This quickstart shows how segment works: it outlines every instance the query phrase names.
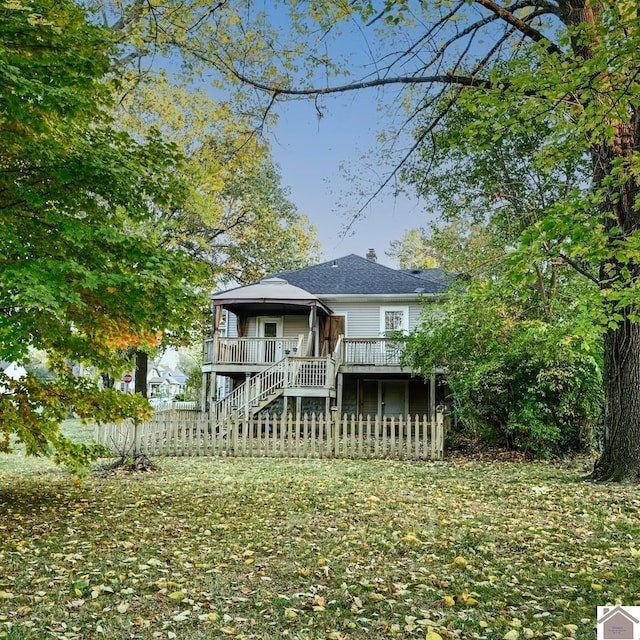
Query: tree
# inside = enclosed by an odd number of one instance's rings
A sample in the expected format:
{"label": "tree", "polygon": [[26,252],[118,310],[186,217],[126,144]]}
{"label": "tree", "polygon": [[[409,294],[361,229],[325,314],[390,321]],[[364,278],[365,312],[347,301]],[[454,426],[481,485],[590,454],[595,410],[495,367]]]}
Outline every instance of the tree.
{"label": "tree", "polygon": [[215,282],[249,282],[276,270],[299,268],[317,257],[318,247],[314,229],[289,200],[278,169],[271,160],[269,144],[262,132],[269,119],[260,109],[253,110],[243,87],[235,81],[235,94],[230,90],[226,59],[264,61],[269,59],[263,41],[255,41],[246,33],[239,36],[234,31],[242,24],[247,8],[241,3],[169,0],[160,5],[136,0],[78,0],[119,42],[119,55],[114,64],[114,71],[120,79],[118,122],[124,130],[144,134],[153,126],[176,144],[187,160],[183,168],[190,192],[183,208],[160,212],[158,223],[165,232],[166,242],[184,248],[197,260],[207,264]]}
{"label": "tree", "polygon": [[[221,3],[215,5],[199,0],[165,3],[161,6],[135,0],[89,0],[81,3],[90,10],[96,21],[112,32],[120,47],[112,69],[120,79],[117,114],[119,125],[124,131],[146,136],[154,127],[175,143],[186,159],[182,166],[185,183],[190,190],[179,207],[156,209],[154,228],[162,245],[184,251],[198,264],[205,266],[209,277],[201,286],[208,290],[229,282],[249,282],[281,268],[296,269],[318,256],[315,230],[304,216],[299,215],[281,184],[281,178],[270,158],[269,147],[260,131],[265,119],[247,112],[240,95],[235,110],[219,90],[219,83],[214,79],[215,98],[203,85],[201,52],[206,51],[214,57],[219,46],[227,49],[246,48],[245,39],[229,39],[225,35],[231,24],[238,24],[238,14]],[[162,347],[180,345],[202,338],[208,323],[208,309],[203,308],[199,322],[188,335],[166,334]],[[146,367],[149,351],[136,350],[136,390],[146,393]],[[182,61],[181,65],[167,64],[168,57]]]}
{"label": "tree", "polygon": [[402,239],[390,242],[390,248],[386,254],[399,260],[400,268],[425,268],[438,267],[457,275],[479,277],[481,273],[489,272],[497,262],[504,260],[505,254],[504,243],[497,243],[490,233],[486,226],[467,220],[462,213],[448,223],[436,222],[425,228],[409,230]]}
{"label": "tree", "polygon": [[456,414],[463,429],[491,444],[531,452],[539,457],[592,450],[602,411],[601,375],[601,344],[595,329],[578,335],[575,304],[545,318],[535,317],[530,300],[515,304],[513,293],[503,284],[497,287],[486,282],[453,295],[437,313],[425,309],[422,327],[408,337],[404,359],[413,369],[427,376],[436,367],[446,366]]}
{"label": "tree", "polygon": [[[473,105],[461,100],[443,117],[442,126],[433,136],[432,144],[420,146],[402,173],[423,194],[432,208],[441,210],[449,223],[433,225],[428,235],[423,232],[422,242],[458,273],[466,275],[461,286],[437,315],[425,310],[424,324],[409,338],[406,355],[412,366],[425,373],[435,366],[447,365],[458,424],[491,442],[545,456],[591,449],[602,412],[601,348],[591,309],[597,307],[597,288],[556,255],[551,244],[519,261],[513,249],[525,233],[535,233],[536,226],[544,223],[549,210],[562,202],[570,191],[580,191],[588,181],[583,148],[549,149],[554,130],[546,120],[513,130],[505,124],[510,121],[529,122],[527,109],[516,107],[499,114],[491,128],[477,128],[474,123]],[[502,133],[497,140],[493,134],[498,128]]]}
{"label": "tree", "polygon": [[406,232],[402,239],[392,241],[389,246],[389,250],[385,252],[388,256],[397,258],[400,268],[432,268],[438,265],[438,261],[435,255],[435,251],[428,241],[424,229],[413,229]]}
{"label": "tree", "polygon": [[209,273],[209,285],[230,281],[246,283],[283,268],[294,269],[305,265],[316,256],[318,248],[314,229],[289,199],[278,170],[271,160],[267,143],[262,138],[247,131],[248,125],[226,105],[215,100],[201,88],[175,84],[161,73],[151,70],[123,100],[120,124],[124,129],[145,134],[154,126],[176,144],[186,159],[182,167],[189,194],[179,207],[159,211],[155,223],[165,245],[182,249],[197,261],[206,265]]}
{"label": "tree", "polygon": [[[270,160],[268,147],[260,137],[238,130],[238,122],[226,105],[218,103],[199,87],[186,92],[184,86],[173,84],[161,72],[149,71],[132,92],[119,101],[119,127],[145,136],[155,127],[175,143],[185,157],[181,169],[187,190],[184,199],[173,207],[157,207],[150,227],[160,246],[182,252],[204,268],[201,286],[205,291],[232,282],[248,283],[282,268],[294,269],[305,265],[318,254],[315,230],[289,200],[277,169]],[[210,310],[207,305],[187,333],[166,332],[161,347],[177,346],[199,342],[210,329]],[[146,394],[148,351],[136,350],[136,390]]]}
{"label": "tree", "polygon": [[[433,1],[393,0],[378,4],[370,0],[343,3],[317,2],[311,12],[303,13],[299,1],[290,0],[293,27],[298,35],[296,69],[283,51],[276,50],[275,40],[269,40],[272,61],[252,66],[250,57],[223,60],[227,69],[237,80],[264,92],[267,109],[280,99],[310,96],[318,102],[326,95],[369,88],[398,87],[409,110],[403,126],[412,126],[418,113],[427,120],[411,147],[403,151],[386,184],[399,174],[403,162],[438,129],[444,116],[460,102],[475,106],[476,116],[469,132],[492,129],[497,115],[507,113],[516,105],[529,113],[525,126],[549,121],[558,149],[573,145],[589,153],[589,191],[573,190],[546,211],[544,220],[524,234],[517,248],[522,258],[552,254],[598,286],[599,318],[604,343],[605,431],[603,452],[594,471],[595,478],[633,482],[640,481],[640,332],[638,305],[640,210],[637,199],[639,167],[638,80],[640,32],[637,3],[627,0],[520,0],[509,3],[487,0]],[[368,62],[358,78],[358,69],[350,69],[352,81],[330,85],[327,81],[341,65],[330,54],[333,36],[340,36],[341,26],[353,23],[361,33],[370,32]],[[242,30],[256,29],[251,41],[262,40],[259,24],[242,22]],[[307,70],[320,70],[325,77],[314,84]],[[517,131],[524,122],[511,120],[507,126]],[[302,53],[300,41],[304,36],[309,47]]]}
{"label": "tree", "polygon": [[181,156],[154,133],[138,141],[114,129],[109,115],[112,105],[111,55],[115,52],[109,35],[88,23],[84,12],[67,0],[20,0],[0,4],[0,126],[2,212],[0,242],[0,360],[21,360],[34,348],[44,351],[56,376],[49,379],[0,380],[0,450],[9,450],[12,436],[25,443],[27,454],[51,454],[76,470],[86,463],[97,451],[68,442],[58,430],[71,405],[82,419],[143,418],[149,406],[137,399],[100,388],[94,379],[74,376],[70,363],[81,362],[112,373],[123,371],[122,348],[155,345],[164,330],[188,324],[198,296],[190,284],[196,280],[193,266],[182,252],[160,248],[146,226],[153,213],[150,203],[170,209],[183,200],[185,188],[178,176]]}

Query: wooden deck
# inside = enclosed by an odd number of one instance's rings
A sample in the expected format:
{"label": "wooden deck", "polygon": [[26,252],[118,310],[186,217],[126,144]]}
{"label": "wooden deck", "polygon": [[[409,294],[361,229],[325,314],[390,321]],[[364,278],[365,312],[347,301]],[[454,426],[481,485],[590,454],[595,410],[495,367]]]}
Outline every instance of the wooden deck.
{"label": "wooden deck", "polygon": [[[227,364],[236,367],[246,367],[250,366],[265,367],[287,356],[304,357],[305,347],[303,338],[292,339],[276,338],[217,338],[205,339],[204,366],[214,365],[218,368],[227,368]],[[371,337],[373,338],[340,338],[334,354],[345,366],[399,366],[404,346],[402,342],[391,338]]]}

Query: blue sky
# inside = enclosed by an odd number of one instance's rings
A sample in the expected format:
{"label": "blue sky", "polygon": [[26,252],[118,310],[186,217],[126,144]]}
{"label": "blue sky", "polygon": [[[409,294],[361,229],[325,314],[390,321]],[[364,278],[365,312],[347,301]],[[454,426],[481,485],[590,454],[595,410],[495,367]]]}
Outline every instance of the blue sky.
{"label": "blue sky", "polygon": [[[378,90],[368,89],[322,97],[321,105],[325,116],[319,119],[312,98],[275,105],[280,120],[271,133],[272,155],[281,170],[283,186],[290,188],[290,198],[304,215],[316,226],[323,256],[326,260],[352,253],[364,256],[370,247],[376,250],[379,262],[396,267],[396,261],[384,255],[391,241],[401,239],[405,232],[429,223],[418,199],[405,196],[394,197],[392,187],[376,197],[345,235],[344,230],[366,199],[357,194],[362,189],[370,196],[394,167],[376,164],[381,149],[375,138],[388,121],[378,110]],[[348,61],[353,76],[325,79],[323,68],[318,68],[316,78],[310,81],[310,85],[321,86],[325,83],[338,85],[371,72],[380,42],[368,42],[360,24],[355,21],[342,26],[337,38],[327,37],[323,42],[331,59]],[[281,7],[267,5],[269,18],[286,32],[288,22]],[[390,88],[384,96],[387,106],[392,105],[399,90]]]}
{"label": "blue sky", "polygon": [[407,230],[425,225],[427,221],[422,206],[416,199],[405,196],[394,197],[391,189],[380,195],[367,207],[363,216],[354,223],[345,235],[344,230],[363,201],[357,192],[362,186],[353,181],[340,165],[345,165],[348,172],[361,178],[365,189],[372,193],[382,179],[382,167],[374,173],[361,156],[376,156],[376,133],[378,125],[375,104],[375,94],[368,95],[353,96],[328,102],[324,118],[318,119],[312,100],[279,107],[279,121],[272,133],[272,155],[281,169],[283,185],[291,189],[290,197],[301,214],[307,215],[317,229],[324,260],[352,253],[364,256],[369,248],[375,248],[380,262],[389,266],[397,266],[396,262],[385,254],[390,242],[401,238]]}

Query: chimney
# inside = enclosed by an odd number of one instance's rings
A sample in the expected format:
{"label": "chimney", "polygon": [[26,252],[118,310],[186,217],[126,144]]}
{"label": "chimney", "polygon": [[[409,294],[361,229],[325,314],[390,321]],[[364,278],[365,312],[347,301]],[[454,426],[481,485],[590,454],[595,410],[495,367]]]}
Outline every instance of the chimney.
{"label": "chimney", "polygon": [[373,262],[377,262],[377,256],[374,248],[370,248],[366,256],[367,259]]}

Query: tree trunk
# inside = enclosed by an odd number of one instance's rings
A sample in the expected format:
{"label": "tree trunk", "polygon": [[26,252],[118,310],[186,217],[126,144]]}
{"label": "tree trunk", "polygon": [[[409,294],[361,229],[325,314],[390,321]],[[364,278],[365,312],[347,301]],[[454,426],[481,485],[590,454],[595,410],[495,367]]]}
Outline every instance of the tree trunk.
{"label": "tree trunk", "polygon": [[105,389],[114,387],[115,380],[111,375],[106,373],[102,373],[101,375],[103,386]]}
{"label": "tree trunk", "polygon": [[146,398],[147,396],[147,385],[148,363],[148,354],[142,351],[138,350],[135,353],[136,370],[135,371],[135,392],[140,394]]}
{"label": "tree trunk", "polygon": [[603,451],[594,468],[592,478],[599,480],[622,482],[640,482],[640,324],[627,320],[616,329],[608,331],[605,335],[605,364],[604,368],[605,410]]}
{"label": "tree trunk", "polygon": [[[608,329],[604,336],[604,381],[605,403],[603,453],[594,468],[592,479],[630,483],[640,482],[640,324],[629,318],[638,316],[638,309],[632,306],[622,306],[615,298],[615,293],[636,288],[640,278],[640,264],[633,257],[618,259],[618,250],[626,251],[625,242],[640,231],[640,213],[636,204],[639,193],[638,183],[633,175],[627,175],[625,180],[618,180],[617,186],[610,186],[608,196],[603,205],[603,225],[608,237],[610,256],[601,264],[600,283],[608,318],[622,316],[617,327]],[[604,186],[613,169],[615,161],[628,158],[633,152],[638,134],[637,121],[629,123],[614,123],[616,134],[612,145],[605,145],[594,151],[594,187],[599,188]],[[606,299],[609,291],[615,291],[613,300]]]}

